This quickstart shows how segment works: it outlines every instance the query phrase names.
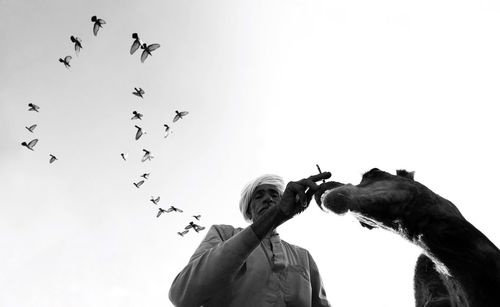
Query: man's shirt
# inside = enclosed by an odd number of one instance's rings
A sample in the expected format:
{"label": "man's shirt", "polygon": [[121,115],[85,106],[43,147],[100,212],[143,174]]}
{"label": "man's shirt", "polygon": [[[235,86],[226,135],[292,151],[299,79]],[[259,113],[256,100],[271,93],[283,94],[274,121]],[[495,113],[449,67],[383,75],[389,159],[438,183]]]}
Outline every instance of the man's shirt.
{"label": "man's shirt", "polygon": [[210,229],[184,269],[178,275],[173,282],[169,295],[172,302],[179,307],[260,307],[277,306],[300,307],[323,307],[329,306],[318,269],[313,259],[307,250],[290,244],[280,239],[278,234],[274,233],[260,241],[250,227],[245,229],[237,228],[227,225],[214,225]]}

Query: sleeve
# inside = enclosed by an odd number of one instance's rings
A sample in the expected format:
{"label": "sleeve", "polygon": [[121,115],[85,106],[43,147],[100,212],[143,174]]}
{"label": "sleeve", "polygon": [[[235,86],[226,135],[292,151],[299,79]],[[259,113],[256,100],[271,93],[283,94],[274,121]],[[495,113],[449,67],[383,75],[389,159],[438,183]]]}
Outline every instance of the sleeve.
{"label": "sleeve", "polygon": [[173,282],[169,292],[169,297],[173,304],[178,307],[197,307],[203,305],[213,294],[226,287],[233,281],[239,272],[244,266],[245,261],[252,251],[258,246],[260,242],[250,226],[225,241],[221,232],[224,233],[224,227],[220,225],[213,225],[209,230],[205,238],[198,247],[186,266],[176,277]]}
{"label": "sleeve", "polygon": [[327,299],[326,294],[318,268],[314,260],[308,251],[307,253],[309,260],[310,278],[311,282],[312,294],[312,302],[311,307],[331,307]]}

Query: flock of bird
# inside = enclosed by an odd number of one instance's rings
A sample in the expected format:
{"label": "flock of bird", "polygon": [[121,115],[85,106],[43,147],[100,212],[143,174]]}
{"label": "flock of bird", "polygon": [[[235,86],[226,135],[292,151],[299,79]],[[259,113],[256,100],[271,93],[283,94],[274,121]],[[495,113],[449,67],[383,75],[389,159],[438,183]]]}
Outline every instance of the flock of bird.
{"label": "flock of bird", "polygon": [[[142,42],[136,32],[132,34],[133,41],[130,50],[132,56],[140,47],[143,51],[140,58],[142,64],[150,56],[152,56],[152,52],[160,47],[158,43],[149,44]],[[182,237],[192,229],[196,232],[202,231],[206,228],[190,221],[183,231],[177,232]],[[91,19],[93,23],[93,33],[96,37],[101,28],[106,24],[105,20],[92,16]],[[74,49],[77,56],[83,48],[81,38],[71,35],[70,40],[74,45]],[[184,210],[171,206],[166,209],[159,207],[156,217],[158,218],[164,213],[168,213],[172,212],[183,213]],[[176,110],[173,119],[174,123],[188,115],[190,112]],[[133,183],[134,186],[139,189],[149,177],[151,173],[144,173],[139,181]],[[144,154],[140,162],[151,161],[154,157],[150,151],[146,149],[142,149]],[[38,141],[36,138],[28,142],[22,142],[21,145],[33,151]],[[59,58],[59,62],[63,63],[66,68],[70,70],[72,57],[69,55],[63,58]],[[147,133],[138,125],[133,125],[137,130],[135,134],[135,140],[138,140]],[[142,99],[146,93],[141,87],[135,87],[132,94]],[[131,120],[142,120],[144,115],[134,110],[132,116]],[[29,111],[39,112],[40,107],[29,102]],[[172,132],[169,124],[164,124],[165,130],[165,134],[164,138],[168,137]],[[158,205],[160,201],[160,196],[155,197],[153,195],[150,200],[154,205]],[[38,125],[34,124],[25,128],[32,133]],[[54,155],[50,154],[49,164],[57,160]],[[121,156],[124,161],[127,161],[128,153],[120,153]],[[192,215],[197,220],[201,219],[201,215]]]}
{"label": "flock of bird", "polygon": [[[27,148],[32,151],[34,151],[34,146],[38,143],[38,139],[36,138],[28,142],[22,141],[21,145]],[[32,103],[28,103],[28,111],[33,111],[38,113],[40,109],[40,107],[39,106]],[[28,127],[28,126],[25,127],[29,132],[34,133],[34,131],[37,127],[38,125],[37,124],[33,124]],[[49,154],[49,163],[52,163],[57,160],[57,157],[52,154]]]}

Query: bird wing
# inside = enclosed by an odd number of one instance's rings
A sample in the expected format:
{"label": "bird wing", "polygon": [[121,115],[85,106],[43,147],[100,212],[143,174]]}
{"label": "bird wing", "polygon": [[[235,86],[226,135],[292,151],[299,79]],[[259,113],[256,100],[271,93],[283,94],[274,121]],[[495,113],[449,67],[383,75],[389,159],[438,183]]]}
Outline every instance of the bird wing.
{"label": "bird wing", "polygon": [[181,111],[183,112],[180,112],[181,116],[185,116],[190,112],[185,111]]}
{"label": "bird wing", "polygon": [[29,127],[26,128],[31,132],[33,132],[33,131],[37,126],[38,125],[34,124]]}
{"label": "bird wing", "polygon": [[131,55],[137,51],[137,50],[140,46],[140,42],[137,40],[135,40],[132,45],[130,49],[130,53]]}
{"label": "bird wing", "polygon": [[162,214],[162,210],[159,210],[157,214],[157,218]]}
{"label": "bird wing", "polygon": [[138,182],[137,185],[138,187],[142,185],[144,182],[144,180],[142,180]]}
{"label": "bird wing", "polygon": [[39,139],[34,139],[30,141],[27,145],[27,146],[31,148],[35,146],[37,144],[38,140]]}
{"label": "bird wing", "polygon": [[93,28],[94,37],[95,35],[96,37],[99,30],[99,26],[97,22],[95,22]]}
{"label": "bird wing", "polygon": [[192,225],[188,225],[184,228],[187,229],[193,228],[192,227]]}
{"label": "bird wing", "polygon": [[140,129],[136,132],[135,139],[137,140],[141,137],[143,133],[142,134],[142,129]]}
{"label": "bird wing", "polygon": [[142,94],[145,94],[145,91],[141,88],[139,88],[139,92]]}
{"label": "bird wing", "polygon": [[176,122],[180,117],[177,113],[174,117],[173,122]]}
{"label": "bird wing", "polygon": [[102,25],[102,24],[106,24],[106,22],[102,19],[98,19],[98,23]]}
{"label": "bird wing", "polygon": [[144,62],[148,56],[148,53],[146,48],[142,53],[141,56],[141,62],[144,63]]}
{"label": "bird wing", "polygon": [[161,46],[158,44],[152,44],[150,45],[146,48],[150,51],[152,51],[157,49]]}
{"label": "bird wing", "polygon": [[64,59],[65,63],[66,61],[69,65],[69,61],[73,58],[72,57],[68,55],[68,57],[67,55]]}
{"label": "bird wing", "polygon": [[168,212],[172,212],[173,210],[173,208],[169,208],[165,211],[168,213]]}

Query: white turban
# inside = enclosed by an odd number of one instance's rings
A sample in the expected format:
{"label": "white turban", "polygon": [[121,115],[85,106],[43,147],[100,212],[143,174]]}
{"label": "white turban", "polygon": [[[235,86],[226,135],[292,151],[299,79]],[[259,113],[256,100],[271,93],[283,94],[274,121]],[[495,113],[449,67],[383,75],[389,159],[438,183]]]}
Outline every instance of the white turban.
{"label": "white turban", "polygon": [[241,192],[241,197],[239,205],[240,210],[245,220],[250,223],[251,219],[247,212],[249,204],[250,204],[252,196],[256,188],[260,185],[265,184],[269,184],[275,186],[278,190],[280,196],[282,196],[285,186],[283,178],[277,175],[270,174],[266,174],[259,177],[249,182]]}

